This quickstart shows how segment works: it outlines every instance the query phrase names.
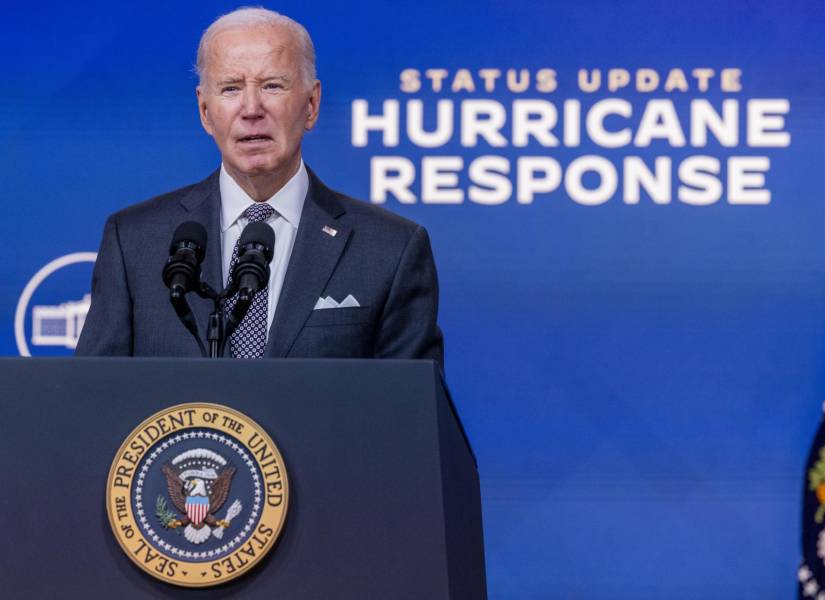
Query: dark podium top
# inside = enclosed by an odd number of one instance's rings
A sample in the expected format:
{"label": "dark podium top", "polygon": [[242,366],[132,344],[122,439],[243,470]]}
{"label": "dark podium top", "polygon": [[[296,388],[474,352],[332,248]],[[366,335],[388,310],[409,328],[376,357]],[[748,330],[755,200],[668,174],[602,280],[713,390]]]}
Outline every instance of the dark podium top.
{"label": "dark podium top", "polygon": [[[109,597],[224,597],[310,599],[344,598],[393,599],[486,598],[478,475],[472,452],[432,361],[346,360],[235,360],[76,358],[72,359],[0,359],[0,376],[3,382],[0,457],[2,524],[0,588],[4,597],[60,597],[99,594]],[[104,502],[108,470],[121,443],[138,424],[157,411],[184,402],[210,402],[228,406],[248,415],[269,432],[283,456],[289,476],[290,498],[285,525],[275,549],[248,574],[214,588],[184,589],[153,579],[134,566],[118,544],[110,528]]]}

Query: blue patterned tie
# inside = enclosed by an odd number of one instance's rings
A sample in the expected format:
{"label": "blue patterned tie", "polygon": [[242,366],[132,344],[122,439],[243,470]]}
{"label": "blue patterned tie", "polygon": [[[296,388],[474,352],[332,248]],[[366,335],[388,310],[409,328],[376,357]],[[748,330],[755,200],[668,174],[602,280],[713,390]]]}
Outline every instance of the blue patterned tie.
{"label": "blue patterned tie", "polygon": [[[260,358],[263,354],[266,346],[267,328],[268,288],[264,288],[256,293],[248,311],[230,338],[230,347],[233,358]],[[256,203],[246,209],[244,214],[250,222],[265,221],[276,212],[271,206],[265,203]],[[232,272],[238,260],[240,238],[235,245],[231,259],[228,279],[231,283]],[[226,301],[226,313],[231,313],[237,301],[237,293]]]}

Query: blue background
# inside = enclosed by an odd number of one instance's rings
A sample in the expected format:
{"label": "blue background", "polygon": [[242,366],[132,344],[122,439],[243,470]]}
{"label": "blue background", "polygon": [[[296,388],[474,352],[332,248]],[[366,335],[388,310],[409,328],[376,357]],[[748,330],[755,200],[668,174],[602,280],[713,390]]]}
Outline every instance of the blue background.
{"label": "blue background", "polygon": [[[398,74],[405,68],[556,68],[562,87],[544,99],[587,98],[574,88],[578,68],[742,68],[743,91],[735,94],[689,92],[685,97],[740,98],[789,98],[791,146],[784,149],[710,148],[675,151],[659,144],[649,149],[474,149],[466,155],[554,155],[562,161],[591,152],[619,161],[625,154],[683,156],[689,154],[765,154],[772,159],[766,182],[774,197],[767,207],[655,205],[644,196],[636,207],[614,199],[600,207],[580,207],[559,191],[525,205],[386,205],[424,225],[430,232],[439,270],[448,380],[478,457],[482,486],[489,591],[492,598],[649,598],[790,597],[794,592],[804,458],[818,421],[824,384],[821,366],[825,352],[825,242],[822,235],[825,125],[825,5],[820,2],[763,3],[701,0],[689,3],[659,2],[283,2],[273,7],[306,24],[315,42],[324,89],[319,126],[305,139],[304,158],[331,187],[368,199],[371,155],[454,154],[456,147],[424,151],[406,145],[384,150],[373,134],[367,148],[351,147],[351,101],[364,97],[374,109],[385,98],[407,99],[398,89]],[[219,154],[197,120],[192,65],[199,34],[215,17],[236,7],[222,2],[122,3],[45,1],[37,7],[6,5],[0,22],[2,89],[0,100],[1,235],[7,249],[0,281],[0,353],[14,355],[13,314],[22,289],[37,270],[59,255],[96,250],[106,215],[129,204],[202,179],[219,165]],[[647,96],[626,91],[615,94],[641,107]],[[516,95],[500,90],[489,96],[507,105]],[[59,301],[79,299],[83,292],[74,286]]]}

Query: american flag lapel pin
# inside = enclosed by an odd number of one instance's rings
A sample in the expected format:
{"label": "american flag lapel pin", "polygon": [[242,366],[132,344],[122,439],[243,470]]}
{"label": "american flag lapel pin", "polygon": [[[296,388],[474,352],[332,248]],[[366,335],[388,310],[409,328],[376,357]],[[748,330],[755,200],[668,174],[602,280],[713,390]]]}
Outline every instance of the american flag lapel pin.
{"label": "american flag lapel pin", "polygon": [[332,237],[335,237],[337,234],[337,230],[332,228],[328,226],[324,226],[322,230],[323,232]]}

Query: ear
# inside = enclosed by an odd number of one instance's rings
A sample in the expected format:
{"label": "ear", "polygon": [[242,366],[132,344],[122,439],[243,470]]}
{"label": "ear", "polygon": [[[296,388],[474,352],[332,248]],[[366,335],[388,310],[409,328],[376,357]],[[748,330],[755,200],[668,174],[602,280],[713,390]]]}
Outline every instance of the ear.
{"label": "ear", "polygon": [[319,115],[321,96],[321,82],[317,79],[313,85],[311,92],[307,101],[307,115],[304,127],[306,131],[310,131],[314,127]]}
{"label": "ear", "polygon": [[213,130],[210,117],[208,113],[208,110],[204,92],[201,85],[196,86],[196,95],[200,119],[202,126],[207,133],[211,136],[213,135]]}

